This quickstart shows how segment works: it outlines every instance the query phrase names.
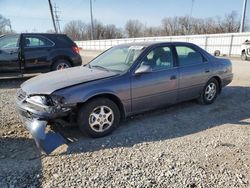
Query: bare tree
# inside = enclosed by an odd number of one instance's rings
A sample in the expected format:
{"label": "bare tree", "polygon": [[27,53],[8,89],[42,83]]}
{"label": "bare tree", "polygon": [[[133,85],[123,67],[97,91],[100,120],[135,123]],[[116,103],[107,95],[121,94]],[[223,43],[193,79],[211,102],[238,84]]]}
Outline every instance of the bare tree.
{"label": "bare tree", "polygon": [[[129,37],[142,37],[165,36],[181,35],[198,34],[208,34],[219,33],[238,32],[240,25],[240,21],[237,16],[236,12],[233,11],[222,18],[218,17],[214,18],[194,18],[189,16],[177,17],[167,17],[163,19],[161,26],[157,27],[148,27],[137,20],[129,20],[126,24],[124,30],[117,28],[115,25],[111,24],[106,25],[97,20],[94,21],[94,30],[96,39],[107,39]],[[91,40],[91,24],[86,24],[79,20],[69,22],[65,27],[63,31],[67,34],[74,40]]]}
{"label": "bare tree", "polygon": [[181,30],[179,22],[179,17],[167,17],[163,19],[162,20],[162,26],[164,34],[165,35],[177,35],[181,34],[180,32]]}
{"label": "bare tree", "polygon": [[105,38],[108,39],[118,38],[122,38],[123,36],[122,30],[117,28],[115,25],[111,24],[112,25],[106,25],[105,28]]}
{"label": "bare tree", "polygon": [[127,22],[125,26],[125,30],[127,37],[132,38],[137,37],[141,37],[143,34],[143,29],[142,31],[143,25],[140,21],[136,20],[131,20],[127,21]]}
{"label": "bare tree", "polygon": [[105,35],[104,37],[105,33],[105,30],[104,25],[100,22],[96,20],[94,22],[94,29],[95,37],[97,40],[101,39],[105,39]]}
{"label": "bare tree", "polygon": [[229,14],[226,14],[223,21],[222,26],[223,24],[223,31],[227,33],[236,32],[238,32],[240,27],[240,19],[238,19],[237,12],[233,11]]}
{"label": "bare tree", "polygon": [[12,29],[10,20],[6,18],[1,15],[0,16],[0,35],[3,34],[4,34],[12,32]]}
{"label": "bare tree", "polygon": [[83,22],[80,20],[73,20],[75,21],[71,21],[65,25],[64,29],[64,33],[68,35],[72,40],[84,40],[87,34],[87,25]]}
{"label": "bare tree", "polygon": [[149,37],[160,36],[164,35],[164,33],[161,27],[145,27],[144,30],[144,36]]}
{"label": "bare tree", "polygon": [[[65,25],[64,32],[66,34],[74,40],[90,40],[91,38],[91,25],[90,23],[86,24],[83,22],[79,20],[74,20],[76,21],[71,21]],[[103,39],[122,38],[123,36],[122,30],[117,28],[115,25],[105,25],[98,21],[99,20],[94,20],[94,30],[95,36],[97,40]]]}

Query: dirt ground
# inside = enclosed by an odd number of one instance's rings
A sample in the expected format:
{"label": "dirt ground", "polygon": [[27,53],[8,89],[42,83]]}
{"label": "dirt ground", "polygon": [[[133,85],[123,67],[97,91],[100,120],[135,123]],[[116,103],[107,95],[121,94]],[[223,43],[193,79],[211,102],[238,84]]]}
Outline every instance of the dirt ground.
{"label": "dirt ground", "polygon": [[[14,96],[21,83],[29,78],[0,80],[0,163],[0,187],[133,187],[243,187],[250,187],[250,66],[250,62],[244,62],[237,59],[233,59],[234,80],[229,86],[225,88],[214,104],[207,106],[203,106],[191,101],[175,105],[168,108],[145,113],[132,117],[121,123],[117,130],[107,137],[96,139],[89,138],[81,134],[77,128],[63,130],[68,136],[74,137],[77,141],[67,146],[60,148],[49,156],[40,155],[30,135],[23,127],[15,110],[14,101]],[[82,52],[84,63],[88,61],[95,56],[96,52]]]}

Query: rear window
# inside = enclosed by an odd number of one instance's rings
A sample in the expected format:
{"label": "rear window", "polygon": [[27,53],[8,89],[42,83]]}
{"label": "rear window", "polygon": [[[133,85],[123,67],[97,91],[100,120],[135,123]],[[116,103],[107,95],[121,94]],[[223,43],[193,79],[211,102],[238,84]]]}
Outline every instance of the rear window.
{"label": "rear window", "polygon": [[54,43],[47,38],[42,36],[25,36],[24,39],[24,47],[49,47],[54,45]]}
{"label": "rear window", "polygon": [[179,61],[179,65],[180,67],[187,66],[191,65],[200,64],[204,62],[204,59],[202,55],[197,51],[187,46],[176,46],[176,49]]}

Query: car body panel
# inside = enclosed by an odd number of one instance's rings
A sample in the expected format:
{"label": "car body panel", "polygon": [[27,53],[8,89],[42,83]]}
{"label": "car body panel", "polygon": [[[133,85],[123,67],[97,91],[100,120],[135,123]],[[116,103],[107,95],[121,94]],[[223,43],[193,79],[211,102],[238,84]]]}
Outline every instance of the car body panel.
{"label": "car body panel", "polygon": [[[159,43],[133,43],[133,45],[142,45],[146,47],[140,56],[134,62],[130,69],[125,72],[120,72],[108,71],[92,67],[82,67],[72,68],[60,71],[44,74],[26,81],[21,87],[21,92],[25,93],[23,98],[22,94],[17,94],[16,100],[16,104],[20,114],[27,113],[34,119],[34,122],[41,121],[41,126],[45,122],[50,122],[58,118],[68,116],[72,111],[77,110],[78,106],[87,102],[98,96],[102,96],[109,97],[116,102],[125,117],[138,113],[142,111],[151,110],[163,106],[199,97],[201,92],[208,80],[215,77],[219,79],[221,83],[222,88],[231,82],[233,78],[231,61],[224,59],[219,59],[212,56],[205,51],[195,45],[188,43]],[[174,67],[170,69],[140,74],[135,73],[143,58],[150,50],[158,46],[174,46],[177,45],[186,45],[196,49],[203,55],[206,60],[204,63],[192,66],[178,67],[178,61],[176,52],[174,52]],[[43,109],[28,104],[26,98],[32,95],[36,95],[59,96],[63,98],[63,103],[58,106],[53,106]],[[46,146],[45,150],[50,152],[50,146]],[[37,129],[40,136],[41,129]],[[55,139],[61,141],[56,135]]]}
{"label": "car body panel", "polygon": [[[173,68],[171,69],[158,71],[140,75],[133,75],[131,78],[131,89],[132,107],[132,111],[137,112],[145,111],[148,110],[162,106],[176,103],[177,97],[177,91],[178,77],[179,77],[177,68]],[[148,103],[149,101],[153,101],[149,105]],[[172,80],[171,77],[175,77]]]}
{"label": "car body panel", "polygon": [[[80,66],[82,64],[82,60],[80,54],[74,52],[72,48],[78,46],[74,42],[69,39],[66,35],[60,34],[33,33],[21,33],[23,34],[6,35],[0,38],[19,36],[18,45],[14,48],[4,49],[0,49],[0,73],[12,73],[14,72],[22,74],[31,73],[38,73],[47,72],[52,70],[52,66],[57,60],[62,59],[66,60],[70,63],[72,67],[76,66]],[[52,45],[38,46],[26,46],[26,39],[31,37],[35,38],[36,37],[47,41]]]}
{"label": "car body panel", "polygon": [[[17,44],[14,46],[12,46],[0,49],[0,73],[16,73],[21,72],[21,68],[20,53],[20,41],[21,35],[15,34],[14,33],[13,37],[17,37]],[[8,35],[4,35],[0,38],[7,38],[10,36]]]}
{"label": "car body panel", "polygon": [[110,76],[105,78],[82,84],[75,85],[71,87],[65,88],[58,90],[53,93],[54,95],[63,96],[64,96],[65,100],[65,104],[69,106],[73,106],[77,104],[78,103],[83,103],[94,97],[102,95],[110,95],[115,97],[119,99],[119,100],[122,104],[124,108],[125,114],[130,114],[131,112],[131,98],[130,83],[128,80],[130,79],[129,74],[115,74],[117,75]]}
{"label": "car body panel", "polygon": [[247,60],[250,60],[250,41],[248,40],[246,40],[241,46],[241,54],[244,52],[246,55]]}
{"label": "car body panel", "polygon": [[21,85],[22,88],[27,94],[28,95],[36,93],[37,94],[50,94],[59,89],[67,87],[81,83],[83,83],[104,78],[116,75],[116,73],[103,70],[95,69],[91,69],[81,66],[79,67],[74,67],[59,71],[55,71],[45,74],[40,75],[36,77],[30,79]]}
{"label": "car body panel", "polygon": [[178,101],[183,101],[198,97],[200,94],[204,86],[211,76],[210,67],[211,67],[210,63],[203,63],[203,64],[188,66],[179,68],[179,74],[180,74],[179,78]]}
{"label": "car body panel", "polygon": [[12,48],[8,49],[2,49],[0,53],[0,73],[13,73],[20,72],[21,70],[21,65],[19,59],[19,48]]}

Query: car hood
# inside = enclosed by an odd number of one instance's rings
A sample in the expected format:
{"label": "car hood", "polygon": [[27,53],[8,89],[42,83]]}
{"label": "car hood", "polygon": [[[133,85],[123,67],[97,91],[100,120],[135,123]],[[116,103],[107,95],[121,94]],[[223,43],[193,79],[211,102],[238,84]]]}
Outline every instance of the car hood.
{"label": "car hood", "polygon": [[68,68],[68,69],[61,70],[39,75],[39,76],[32,78],[28,80],[21,85],[21,89],[28,95],[37,94],[50,94],[59,89],[60,89],[78,84],[96,80],[105,78],[117,75],[117,73],[109,71],[99,69],[95,68],[90,68],[81,66],[81,67]]}

